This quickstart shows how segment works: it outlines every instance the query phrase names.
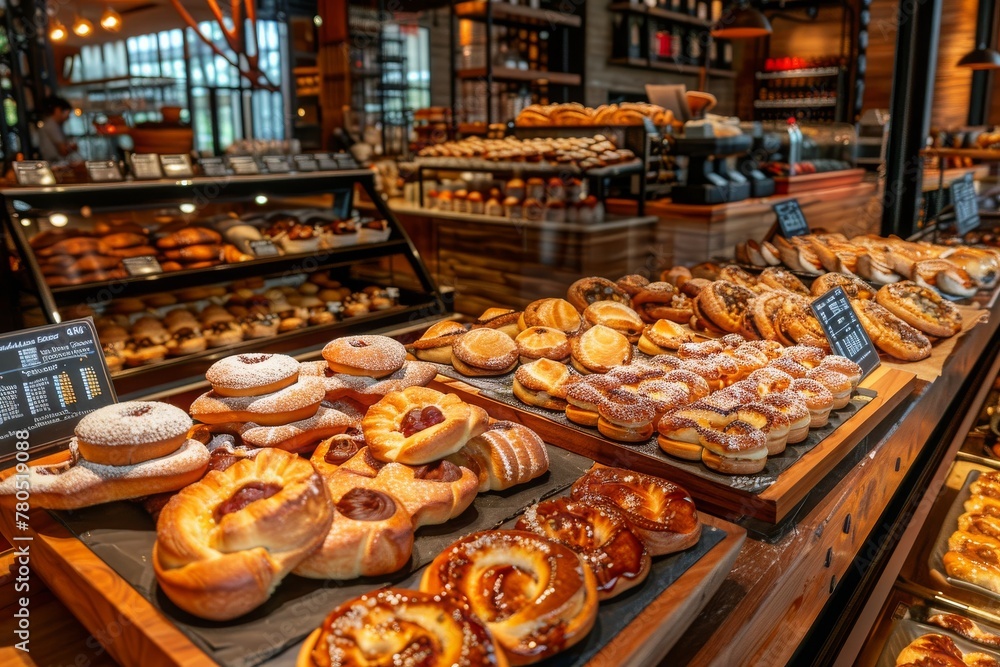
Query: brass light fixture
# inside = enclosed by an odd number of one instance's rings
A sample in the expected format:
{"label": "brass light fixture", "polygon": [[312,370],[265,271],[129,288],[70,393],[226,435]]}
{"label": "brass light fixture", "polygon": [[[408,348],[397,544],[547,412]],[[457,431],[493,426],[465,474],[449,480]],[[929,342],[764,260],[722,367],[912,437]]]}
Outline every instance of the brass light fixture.
{"label": "brass light fixture", "polygon": [[93,24],[90,20],[79,16],[77,16],[74,21],[72,28],[73,33],[79,37],[88,37],[92,34],[94,29]]}
{"label": "brass light fixture", "polygon": [[747,39],[763,37],[772,34],[772,28],[770,22],[763,13],[741,0],[725,11],[711,29],[711,35],[716,38],[729,39]]}
{"label": "brass light fixture", "polygon": [[103,29],[109,32],[118,32],[122,26],[122,19],[120,14],[108,6],[100,19],[100,24]]}
{"label": "brass light fixture", "polygon": [[53,17],[50,22],[48,35],[50,40],[57,43],[65,41],[68,36],[68,29],[55,17]]}

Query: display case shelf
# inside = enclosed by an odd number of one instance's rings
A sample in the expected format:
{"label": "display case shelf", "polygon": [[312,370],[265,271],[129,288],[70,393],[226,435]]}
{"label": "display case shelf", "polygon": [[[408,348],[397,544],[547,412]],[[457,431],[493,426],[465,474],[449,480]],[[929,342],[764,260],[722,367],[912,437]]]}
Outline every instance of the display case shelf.
{"label": "display case shelf", "polygon": [[803,98],[799,99],[777,100],[754,100],[754,107],[761,109],[785,109],[816,108],[837,107],[837,102],[836,98]]}
{"label": "display case shelf", "polygon": [[[503,67],[492,67],[492,79],[500,81],[548,83],[552,85],[577,86],[581,84],[582,77],[578,74],[535,70],[525,70]],[[459,79],[486,79],[489,73],[488,68],[470,68],[457,70],[456,74]]]}
{"label": "display case shelf", "polygon": [[583,24],[580,16],[555,9],[540,9],[503,2],[487,2],[487,0],[471,0],[458,3],[454,6],[455,15],[460,18],[481,21],[489,21],[487,4],[492,12],[492,21],[519,25],[557,25],[571,27],[579,27]]}
{"label": "display case shelf", "polygon": [[770,80],[800,78],[809,78],[830,77],[839,76],[841,69],[838,67],[823,67],[819,68],[813,68],[789,70],[769,72],[756,72],[755,77],[759,80]]}
{"label": "display case shelf", "polygon": [[663,9],[658,7],[650,7],[644,4],[639,4],[627,2],[614,2],[609,7],[609,11],[621,13],[630,13],[644,15],[673,22],[696,26],[708,30],[712,24],[710,21],[704,20],[697,17],[686,14]]}
{"label": "display case shelf", "polygon": [[628,57],[609,59],[609,63],[614,65],[644,69],[653,69],[684,74],[698,75],[705,69],[709,76],[724,78],[736,78],[736,71],[714,68],[705,68],[699,65],[664,62],[644,58]]}

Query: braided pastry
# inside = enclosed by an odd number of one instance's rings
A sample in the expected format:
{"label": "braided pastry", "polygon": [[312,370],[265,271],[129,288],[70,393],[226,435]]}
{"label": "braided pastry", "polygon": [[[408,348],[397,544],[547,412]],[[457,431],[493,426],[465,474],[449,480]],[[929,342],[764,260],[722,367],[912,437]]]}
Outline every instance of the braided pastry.
{"label": "braided pastry", "polygon": [[456,464],[472,470],[478,474],[480,491],[501,491],[539,477],[548,471],[549,461],[546,445],[538,434],[523,425],[507,421],[497,421],[483,433],[469,440],[465,447],[448,459]]}
{"label": "braided pastry", "polygon": [[484,622],[513,665],[532,664],[572,646],[586,636],[596,620],[598,599],[594,574],[576,553],[568,547],[530,532],[502,530],[473,533],[457,541],[444,550],[425,570],[421,583],[421,591],[449,594],[467,602],[473,613]]}
{"label": "braided pastry", "polygon": [[154,571],[160,586],[169,599],[189,613],[210,620],[228,620],[241,616],[264,603],[284,577],[322,543],[333,518],[329,497],[320,477],[306,460],[282,450],[264,449],[254,459],[243,459],[223,471],[211,471],[202,480],[183,489],[165,505],[157,523],[157,539],[153,549]]}

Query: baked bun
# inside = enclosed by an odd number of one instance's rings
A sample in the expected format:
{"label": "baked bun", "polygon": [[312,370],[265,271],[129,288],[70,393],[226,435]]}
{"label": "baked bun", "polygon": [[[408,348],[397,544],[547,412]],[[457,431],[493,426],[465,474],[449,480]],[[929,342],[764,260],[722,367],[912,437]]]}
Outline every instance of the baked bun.
{"label": "baked bun", "polygon": [[643,331],[643,322],[632,308],[624,304],[614,301],[598,301],[588,306],[583,313],[584,319],[590,326],[599,325],[604,325],[620,333],[628,339],[630,343],[637,343]]}
{"label": "baked bun", "polygon": [[298,664],[303,667],[332,667],[336,665],[369,666],[396,664],[446,665],[457,667],[507,667],[508,663],[504,653],[496,647],[488,627],[474,615],[467,604],[449,596],[387,587],[344,602],[324,620],[314,644],[307,640]]}
{"label": "baked bun", "polygon": [[521,313],[512,309],[498,308],[488,308],[471,326],[472,329],[481,328],[490,328],[499,330],[514,339],[519,333],[518,322]]}
{"label": "baked bun", "polygon": [[180,449],[187,439],[187,434],[192,424],[191,418],[182,410],[166,403],[132,401],[105,406],[86,415],[76,424],[75,431],[79,453],[86,461],[111,466],[123,466],[135,464],[169,455]]}
{"label": "baked bun", "polygon": [[[563,545],[533,533],[523,531],[495,530],[471,534],[451,544],[427,567],[421,581],[421,591],[451,595],[468,603],[474,615],[484,621],[496,641],[514,665],[532,664],[573,646],[587,635],[596,620],[598,597],[593,572],[574,551]],[[491,591],[500,565],[508,574],[502,582],[506,591],[503,606],[498,606]]]}
{"label": "baked bun", "polygon": [[286,575],[321,544],[330,527],[333,516],[330,500],[322,481],[309,462],[293,454],[267,448],[252,459],[241,460],[222,472],[212,471],[202,480],[183,489],[165,505],[157,523],[157,537],[152,556],[154,571],[160,587],[169,599],[187,612],[204,619],[222,621],[237,618],[263,604]]}
{"label": "baked bun", "polygon": [[701,291],[695,299],[695,307],[710,323],[725,332],[736,332],[740,330],[743,316],[749,309],[754,293],[747,288],[728,281],[717,280]]}
{"label": "baked bun", "polygon": [[614,282],[601,277],[586,277],[576,281],[567,289],[567,299],[581,314],[590,304],[600,301],[615,301],[631,307],[631,300],[629,294]]}
{"label": "baked bun", "polygon": [[929,357],[932,350],[931,343],[924,334],[897,317],[884,307],[874,301],[856,300],[852,304],[862,324],[872,341],[881,351],[903,361],[917,361]]}
{"label": "baked bun", "polygon": [[651,356],[661,355],[678,350],[681,345],[693,341],[692,333],[678,324],[669,320],[660,320],[646,326],[638,342],[638,349],[642,352]]}
{"label": "baked bun", "polygon": [[605,373],[615,366],[631,363],[633,352],[632,345],[625,336],[611,328],[601,325],[596,325],[587,330],[582,334],[572,339],[572,357],[571,362],[574,368],[584,374],[593,373]]}
{"label": "baked bun", "polygon": [[535,326],[526,329],[518,334],[515,341],[521,363],[526,363],[543,358],[566,363],[571,353],[571,347],[569,339],[563,331],[549,327]]}
{"label": "baked bun", "polygon": [[926,287],[922,287],[911,281],[905,281],[881,287],[876,296],[876,302],[908,324],[928,335],[938,337],[949,337],[959,333],[962,325],[962,316],[959,310],[950,302],[941,297],[938,292]]}
{"label": "baked bun", "polygon": [[295,383],[299,374],[299,362],[288,355],[252,353],[229,356],[214,363],[206,372],[206,379],[216,394],[229,397],[258,396],[275,392]]}
{"label": "baked bun", "polygon": [[386,336],[364,335],[339,338],[330,342],[322,349],[322,355],[333,371],[350,375],[380,378],[396,372],[402,367],[406,357],[405,347],[397,341]]}
{"label": "baked bun", "polygon": [[693,501],[684,489],[670,482],[657,477],[623,469],[596,465],[572,485],[571,497],[575,500],[586,503],[612,507],[621,513],[632,529],[643,541],[652,556],[668,554],[691,547],[700,540],[701,526]]}
{"label": "baked bun", "polygon": [[595,574],[599,599],[604,600],[612,598],[642,583],[648,575],[651,565],[651,559],[644,543],[633,531],[617,509],[613,509],[610,504],[598,505],[561,498],[537,503],[528,508],[516,524],[516,529],[533,532],[565,545],[580,554]]}
{"label": "baked bun", "polygon": [[816,278],[812,283],[811,292],[813,296],[820,296],[838,287],[843,289],[849,299],[871,300],[875,298],[877,291],[871,286],[859,278],[838,273],[827,273]]}
{"label": "baked bun", "polygon": [[675,286],[668,282],[656,282],[648,285],[633,296],[633,307],[643,322],[653,323],[661,319],[665,319],[679,323],[685,323],[689,321],[692,315],[692,305],[688,297],[679,291]]}
{"label": "baked bun", "polygon": [[649,279],[644,276],[636,274],[631,274],[619,278],[616,282],[617,286],[631,297],[633,297],[647,287],[650,283]]}
{"label": "baked bun", "polygon": [[566,394],[567,388],[571,381],[572,375],[566,364],[542,358],[528,363],[519,367],[514,376],[512,389],[515,396],[524,403],[552,410],[564,410],[566,406]]}
{"label": "baked bun", "polygon": [[518,362],[518,347],[508,335],[496,329],[481,328],[471,330],[459,338],[452,347],[452,365],[461,373],[468,376],[487,376],[502,375],[513,371]]}
{"label": "baked bun", "polygon": [[451,365],[451,352],[453,344],[463,335],[467,332],[465,326],[453,320],[446,320],[432,325],[420,338],[411,344],[413,355],[418,359],[425,361]]}
{"label": "baked bun", "polygon": [[450,457],[450,461],[477,473],[479,481],[478,491],[502,491],[544,475],[549,470],[549,460],[547,447],[538,434],[523,425],[507,421],[497,421],[481,434],[470,439],[466,446]]}
{"label": "baked bun", "polygon": [[488,427],[488,416],[482,408],[464,403],[455,394],[446,394],[422,387],[410,387],[399,392],[392,392],[369,408],[361,423],[365,439],[374,457],[383,461],[419,465],[430,463],[458,451],[470,438],[483,432]]}
{"label": "baked bun", "polygon": [[565,300],[553,298],[547,298],[534,301],[526,307],[523,316],[524,328],[535,326],[544,326],[558,329],[569,335],[575,334],[582,328],[583,322],[580,313],[572,304]]}
{"label": "baked bun", "polygon": [[773,289],[785,291],[804,296],[810,296],[810,291],[800,279],[785,268],[773,266],[769,266],[761,272],[759,279],[759,283]]}

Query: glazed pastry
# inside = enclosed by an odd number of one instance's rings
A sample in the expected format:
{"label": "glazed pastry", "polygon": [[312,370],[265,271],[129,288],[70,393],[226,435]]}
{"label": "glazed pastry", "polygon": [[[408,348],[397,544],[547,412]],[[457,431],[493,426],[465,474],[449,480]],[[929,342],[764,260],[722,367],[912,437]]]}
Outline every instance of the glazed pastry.
{"label": "glazed pastry", "polygon": [[951,638],[940,634],[924,634],[914,640],[897,655],[895,665],[899,667],[1000,667],[1000,662],[988,654],[977,652],[964,654]]}
{"label": "glazed pastry", "polygon": [[631,307],[631,299],[628,293],[613,282],[601,277],[586,277],[578,280],[571,285],[567,291],[567,301],[581,313],[591,304],[600,301],[616,301]]}
{"label": "glazed pastry", "polygon": [[514,339],[520,331],[517,323],[521,313],[510,309],[498,308],[489,308],[470,327],[474,329],[479,328],[490,328],[499,330]]}
{"label": "glazed pastry", "polygon": [[615,366],[631,363],[633,351],[632,346],[622,333],[601,325],[596,325],[571,340],[572,354],[571,362],[574,368],[584,374],[593,373],[605,373]]}
{"label": "glazed pastry", "polygon": [[910,281],[904,281],[889,285],[884,285],[876,294],[876,301],[894,315],[913,327],[928,335],[938,337],[950,337],[961,331],[962,315],[952,303],[944,299],[934,290],[920,286]]}
{"label": "glazed pastry", "polygon": [[206,372],[206,379],[212,386],[213,391],[220,396],[236,397],[243,396],[258,396],[275,392],[295,383],[298,379],[299,371],[299,362],[290,356],[277,354],[241,354],[228,357],[214,363]]}
{"label": "glazed pastry", "polygon": [[528,305],[522,315],[523,325],[522,329],[534,326],[544,326],[557,329],[571,336],[579,332],[583,325],[583,321],[580,314],[572,304],[562,299],[548,298],[538,300]]}
{"label": "glazed pastry", "polygon": [[637,343],[643,331],[643,323],[635,311],[628,306],[618,302],[610,301],[599,301],[590,305],[584,310],[583,317],[589,326],[602,325],[610,328],[620,333],[628,339],[630,343]]}
{"label": "glazed pastry", "polygon": [[418,359],[425,361],[451,365],[452,347],[459,337],[466,333],[466,328],[461,324],[452,320],[446,320],[435,324],[428,328],[421,338],[411,344],[414,356]]}
{"label": "glazed pastry", "polygon": [[567,388],[571,381],[571,373],[565,364],[543,358],[528,363],[518,368],[514,376],[512,389],[515,396],[524,403],[552,410],[565,410],[567,404],[565,399]]}
{"label": "glazed pastry", "polygon": [[651,356],[661,355],[678,350],[680,346],[693,340],[692,334],[678,324],[669,320],[658,320],[654,324],[650,324],[645,327],[638,342],[638,349],[642,352]]}
{"label": "glazed pastry", "polygon": [[599,599],[606,600],[640,584],[645,580],[651,567],[651,559],[643,542],[631,529],[618,510],[608,505],[599,505],[559,498],[538,503],[528,508],[516,524],[516,529],[533,532],[565,545],[580,554],[595,574]]}
{"label": "glazed pastry", "polygon": [[518,334],[515,341],[521,363],[526,363],[543,358],[566,363],[571,353],[571,347],[569,339],[563,331],[549,327],[538,326],[528,328]]}
{"label": "glazed pastry", "polygon": [[518,362],[518,347],[508,335],[495,329],[481,328],[471,330],[459,338],[452,347],[451,363],[462,375],[473,376],[486,376],[503,375],[514,370]]}
{"label": "glazed pastry", "polygon": [[612,507],[621,513],[632,529],[644,542],[651,556],[665,555],[691,547],[700,540],[701,526],[693,501],[684,489],[670,482],[657,477],[623,469],[596,465],[572,485],[571,494],[573,500],[586,503]]}
{"label": "glazed pastry", "polygon": [[298,664],[311,667],[400,665],[445,665],[457,667],[507,667],[508,663],[504,653],[497,648],[487,627],[470,609],[468,604],[448,596],[388,587],[344,602],[325,619],[307,660],[300,659]]}
{"label": "glazed pastry", "polygon": [[350,375],[382,378],[401,369],[406,358],[406,351],[404,346],[391,338],[384,336],[351,336],[333,340],[323,348],[322,355],[331,369],[336,372]]}
{"label": "glazed pastry", "polygon": [[488,427],[488,417],[482,408],[464,403],[455,394],[445,394],[422,387],[411,387],[402,391],[391,393],[369,408],[361,424],[365,439],[374,457],[380,460],[419,465],[430,463],[461,449],[469,439],[482,432]]}
{"label": "glazed pastry", "polygon": [[523,425],[507,421],[497,421],[481,434],[470,439],[465,447],[447,459],[458,465],[473,471],[478,475],[480,492],[504,490],[528,482],[545,474],[550,466],[547,448],[539,435]]}
{"label": "glazed pastry", "polygon": [[[501,530],[475,533],[457,541],[445,549],[426,569],[421,582],[421,591],[448,594],[468,603],[473,613],[485,623],[496,641],[513,664],[522,665],[537,662],[577,643],[590,631],[596,619],[598,602],[595,578],[591,570],[573,550],[531,532]],[[510,594],[504,596],[504,605],[499,607],[490,592],[494,581],[499,581]]]}

